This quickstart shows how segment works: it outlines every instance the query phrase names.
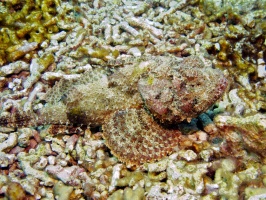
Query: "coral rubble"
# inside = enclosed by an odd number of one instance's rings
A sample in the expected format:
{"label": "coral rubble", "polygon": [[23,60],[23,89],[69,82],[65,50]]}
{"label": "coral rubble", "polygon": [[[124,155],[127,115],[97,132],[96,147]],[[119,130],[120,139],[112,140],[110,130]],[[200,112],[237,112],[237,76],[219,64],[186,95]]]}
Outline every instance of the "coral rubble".
{"label": "coral rubble", "polygon": [[265,144],[266,134],[265,129],[266,131],[266,116],[263,114],[255,114],[257,115],[253,115],[242,118],[241,117],[237,118],[238,117],[222,116],[220,115],[215,118],[215,124],[224,131],[225,134],[229,134],[233,131],[241,134],[242,139],[243,137],[243,141],[247,147],[258,153],[262,154],[264,157],[266,154],[266,148]]}
{"label": "coral rubble", "polygon": [[266,4],[264,0],[146,0],[142,1],[120,0],[38,0],[0,0],[0,190],[0,199],[146,199],[264,199],[266,194],[265,121],[266,99],[266,35],[265,22]]}

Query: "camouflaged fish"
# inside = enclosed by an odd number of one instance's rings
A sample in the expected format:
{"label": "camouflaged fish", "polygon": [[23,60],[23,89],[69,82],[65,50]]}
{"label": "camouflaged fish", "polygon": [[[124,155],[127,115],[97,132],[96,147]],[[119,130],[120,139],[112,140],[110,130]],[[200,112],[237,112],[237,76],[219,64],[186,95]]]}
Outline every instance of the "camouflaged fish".
{"label": "camouflaged fish", "polygon": [[215,101],[221,97],[227,86],[227,80],[220,70],[205,66],[201,59],[195,56],[186,57],[181,63],[178,59],[170,57],[158,56],[131,64],[127,64],[113,73],[107,74],[95,69],[85,73],[80,80],[60,80],[51,90],[47,92],[46,103],[42,109],[36,111],[24,112],[18,111],[9,113],[9,115],[1,113],[0,124],[12,126],[51,124],[83,124],[91,126],[102,126],[103,130],[103,134],[106,144],[110,149],[114,155],[127,164],[132,165],[138,165],[147,162],[158,160],[170,153],[178,146],[179,138],[182,133],[177,128],[168,128],[172,125],[185,121],[189,121],[207,110]]}

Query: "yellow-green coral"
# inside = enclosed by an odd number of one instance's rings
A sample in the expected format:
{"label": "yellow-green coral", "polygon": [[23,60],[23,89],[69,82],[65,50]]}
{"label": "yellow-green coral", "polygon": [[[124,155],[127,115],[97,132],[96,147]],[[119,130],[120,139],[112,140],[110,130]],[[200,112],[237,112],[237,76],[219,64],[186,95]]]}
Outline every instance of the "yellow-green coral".
{"label": "yellow-green coral", "polygon": [[27,198],[25,192],[20,184],[15,182],[10,182],[12,183],[9,183],[7,188],[6,195],[8,199],[13,200],[22,200]]}
{"label": "yellow-green coral", "polygon": [[[114,50],[112,51],[108,49],[100,47],[97,47],[90,49],[90,47],[86,47],[82,46],[78,48],[77,53],[77,57],[88,56],[92,59],[94,58],[102,60],[106,62],[109,61],[108,55],[110,57],[117,58],[119,55],[120,54],[118,50]],[[111,64],[111,63],[112,62],[108,63]]]}
{"label": "yellow-green coral", "polygon": [[41,64],[44,69],[45,69],[54,62],[54,56],[51,54],[46,54],[42,56],[39,60],[39,64]]}
{"label": "yellow-green coral", "polygon": [[1,30],[0,39],[0,65],[17,60],[26,54],[21,51],[17,50],[17,45],[22,45],[22,41],[26,40],[29,42],[36,42],[39,44],[45,40],[50,38],[50,34],[58,32],[60,30],[57,26],[57,16],[58,14],[56,8],[60,6],[60,0],[37,0],[39,1],[30,0],[18,1],[14,0],[12,1],[6,1],[0,5],[1,10],[0,15],[0,26]]}
{"label": "yellow-green coral", "polygon": [[[256,70],[256,66],[252,63],[249,61],[245,60],[241,54],[239,52],[232,50],[234,48],[234,44],[230,43],[227,39],[224,38],[219,41],[220,49],[220,50],[217,55],[218,60],[222,62],[220,62],[216,63],[216,67],[221,68],[225,68],[229,70],[230,74],[231,74],[235,76],[243,75],[246,76],[255,72]],[[230,59],[231,63],[229,64],[230,65],[226,64]]]}

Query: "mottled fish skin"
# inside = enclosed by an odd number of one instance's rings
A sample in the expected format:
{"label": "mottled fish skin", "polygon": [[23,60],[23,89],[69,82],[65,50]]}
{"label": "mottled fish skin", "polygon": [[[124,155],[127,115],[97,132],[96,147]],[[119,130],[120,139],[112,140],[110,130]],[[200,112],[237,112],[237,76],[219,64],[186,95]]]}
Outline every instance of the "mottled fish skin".
{"label": "mottled fish skin", "polygon": [[178,145],[179,137],[182,133],[176,129],[169,130],[164,128],[154,121],[152,117],[143,109],[127,109],[122,111],[116,111],[106,122],[103,126],[103,135],[106,141],[106,145],[110,148],[112,152],[120,161],[125,162],[128,166],[137,165],[137,166],[143,163],[158,160],[173,152]]}
{"label": "mottled fish skin", "polygon": [[138,88],[145,103],[145,105],[152,114],[152,115],[163,123],[179,123],[185,120],[189,121],[205,111],[216,101],[221,97],[227,86],[228,82],[220,70],[205,66],[203,62],[197,56],[191,56],[184,59],[182,63],[174,67],[168,66],[160,67],[162,66],[157,66],[141,77],[138,83]]}
{"label": "mottled fish skin", "polygon": [[[122,161],[130,165],[139,165],[146,162],[151,162],[160,159],[173,151],[178,144],[178,138],[182,133],[178,130],[173,129],[169,130],[165,128],[164,124],[169,125],[178,123],[185,120],[189,121],[193,118],[204,112],[218,99],[222,96],[228,84],[227,80],[220,70],[205,66],[203,62],[196,56],[191,56],[184,59],[181,63],[177,59],[172,57],[158,56],[127,65],[111,74],[97,70],[93,70],[84,74],[82,79],[73,81],[66,80],[62,80],[54,86],[51,90],[47,92],[46,100],[47,102],[42,109],[37,112],[30,111],[26,113],[19,110],[10,113],[2,112],[0,118],[0,125],[16,127],[23,126],[35,126],[45,124],[58,124],[75,125],[80,124],[92,126],[103,126],[103,135],[107,145],[113,153]],[[121,151],[121,149],[127,149],[127,151]]]}

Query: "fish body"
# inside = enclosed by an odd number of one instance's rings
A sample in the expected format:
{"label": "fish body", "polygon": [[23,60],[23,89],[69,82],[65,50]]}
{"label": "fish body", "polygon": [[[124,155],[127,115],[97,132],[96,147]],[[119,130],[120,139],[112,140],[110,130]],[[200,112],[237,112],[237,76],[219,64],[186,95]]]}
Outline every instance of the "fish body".
{"label": "fish body", "polygon": [[[11,126],[53,124],[83,124],[91,126],[103,126],[103,134],[106,144],[117,157],[122,161],[132,165],[138,165],[145,162],[151,162],[159,159],[172,152],[178,144],[178,138],[182,133],[176,129],[170,129],[164,128],[185,121],[189,121],[193,118],[204,112],[218,100],[223,94],[227,86],[228,82],[226,78],[220,70],[205,66],[201,59],[195,56],[191,56],[186,58],[181,62],[174,57],[158,56],[131,64],[127,64],[113,73],[109,74],[96,69],[85,73],[79,80],[61,80],[52,88],[47,93],[45,106],[36,112],[30,111],[26,113],[19,110],[8,115],[1,115],[0,120],[0,124]],[[125,151],[120,151],[124,149],[128,149]]]}

